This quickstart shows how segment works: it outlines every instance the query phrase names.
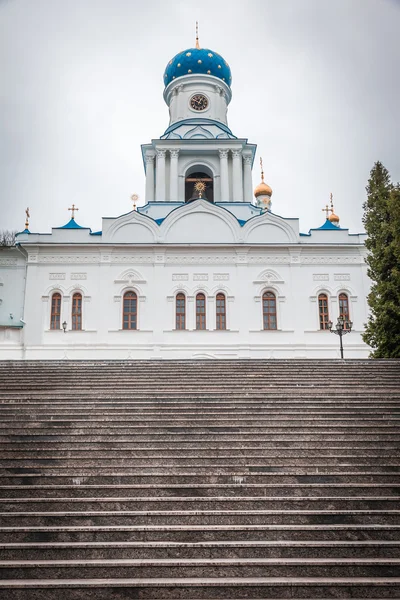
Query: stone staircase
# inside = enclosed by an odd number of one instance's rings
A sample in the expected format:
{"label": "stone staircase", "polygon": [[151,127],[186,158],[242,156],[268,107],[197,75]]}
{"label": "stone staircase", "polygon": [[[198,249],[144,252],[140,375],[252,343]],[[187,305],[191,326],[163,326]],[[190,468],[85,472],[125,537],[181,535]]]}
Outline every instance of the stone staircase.
{"label": "stone staircase", "polygon": [[0,362],[0,472],[0,600],[167,598],[207,599],[228,598],[400,598],[400,361],[244,360],[238,361],[52,361]]}

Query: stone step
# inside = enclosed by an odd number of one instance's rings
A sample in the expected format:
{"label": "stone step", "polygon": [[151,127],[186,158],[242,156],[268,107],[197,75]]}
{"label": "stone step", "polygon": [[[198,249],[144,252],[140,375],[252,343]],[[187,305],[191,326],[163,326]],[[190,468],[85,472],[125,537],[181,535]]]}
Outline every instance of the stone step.
{"label": "stone step", "polygon": [[207,447],[229,448],[238,445],[248,446],[257,444],[263,447],[269,445],[277,447],[304,448],[324,445],[346,447],[350,445],[356,447],[362,445],[377,446],[384,447],[393,445],[397,448],[400,441],[400,434],[390,434],[382,433],[377,435],[369,434],[352,435],[340,434],[329,435],[325,434],[290,434],[292,433],[261,435],[245,433],[193,434],[157,434],[149,435],[145,434],[125,435],[101,435],[68,434],[49,432],[48,434],[4,435],[0,436],[0,443],[17,448],[27,447],[28,453],[30,448],[38,448],[42,445],[61,448],[65,445],[68,449],[85,444],[98,444],[110,446],[120,444],[128,445],[132,447],[162,447],[176,445],[189,448],[202,446]]}
{"label": "stone step", "polygon": [[0,543],[0,554],[3,561],[34,561],[39,555],[41,560],[94,560],[127,559],[180,559],[203,558],[207,559],[230,558],[394,558],[400,558],[400,541],[371,540],[365,541],[266,541],[248,541],[178,542],[161,541],[155,542],[49,542],[35,543]]}
{"label": "stone step", "polygon": [[18,419],[22,422],[34,419],[38,422],[52,420],[64,421],[67,416],[69,421],[75,421],[77,416],[77,408],[79,407],[79,420],[86,418],[102,421],[112,417],[113,420],[120,421],[123,417],[132,420],[139,418],[145,418],[147,422],[152,422],[162,415],[162,421],[179,416],[179,420],[187,420],[195,418],[197,420],[208,420],[217,416],[224,420],[229,419],[237,420],[241,415],[248,420],[259,417],[265,420],[270,418],[274,420],[293,418],[300,420],[312,420],[321,418],[327,420],[369,419],[399,418],[400,412],[400,404],[396,407],[360,407],[356,410],[349,407],[336,407],[335,411],[330,406],[318,410],[308,407],[294,409],[290,407],[273,407],[269,408],[264,406],[245,411],[242,406],[236,409],[223,407],[205,410],[193,410],[176,408],[162,409],[162,413],[158,410],[151,409],[124,407],[113,408],[109,407],[105,408],[100,406],[89,408],[79,405],[67,408],[60,408],[54,407],[51,411],[47,408],[29,407],[22,409],[18,406],[2,405],[0,411],[2,418],[8,422]]}
{"label": "stone step", "polygon": [[376,472],[396,469],[400,471],[400,457],[394,458],[386,456],[380,457],[379,466],[376,466],[377,456],[372,453],[366,457],[342,455],[338,456],[323,456],[319,458],[309,457],[282,457],[277,456],[259,457],[246,456],[230,457],[188,458],[184,457],[168,458],[138,458],[132,457],[91,459],[82,457],[68,458],[38,458],[12,459],[0,458],[0,470],[14,468],[35,469],[42,468],[47,470],[66,469],[96,469],[100,459],[102,464],[101,469],[125,467],[134,468],[138,470],[158,470],[162,468],[168,473],[178,473],[185,469],[193,469],[199,472],[202,470],[215,472],[221,469],[233,471],[238,470],[261,471],[265,469],[279,469],[293,467],[308,467],[315,470],[335,467],[339,469],[347,468],[354,468],[361,469],[367,467]]}
{"label": "stone step", "polygon": [[352,510],[391,511],[400,507],[400,496],[356,496],[352,497],[344,496],[288,496],[254,497],[197,496],[185,497],[181,496],[159,497],[96,497],[83,498],[26,498],[0,499],[0,513],[28,512],[38,514],[44,511],[53,512],[73,511],[78,512],[103,511],[197,511],[225,511],[308,510],[314,511],[327,509],[339,512]]}
{"label": "stone step", "polygon": [[346,452],[354,449],[355,453],[359,452],[397,450],[398,446],[398,441],[357,440],[347,444],[331,441],[327,442],[303,441],[272,440],[266,441],[255,440],[230,442],[226,440],[221,441],[217,444],[213,441],[198,440],[197,442],[185,441],[154,442],[124,441],[117,440],[109,441],[86,442],[81,440],[67,442],[51,439],[43,440],[39,443],[31,440],[27,442],[10,440],[6,442],[0,442],[0,449],[4,456],[10,456],[12,451],[15,455],[23,453],[31,456],[34,450],[37,454],[45,452],[54,454],[67,451],[74,452],[104,452],[108,453],[130,451],[137,453],[144,452],[158,452],[162,450],[169,453],[182,452],[194,452],[199,453],[206,452],[230,452],[234,453],[241,452],[246,453],[256,451],[262,452],[271,451],[291,451],[295,449],[307,451],[318,451],[323,449],[331,451],[341,451]]}
{"label": "stone step", "polygon": [[[128,427],[121,425],[106,425],[99,427],[83,424],[74,428],[74,434],[97,436],[97,435],[122,436],[142,434],[153,436],[170,434],[174,436],[182,434],[189,437],[194,435],[222,434],[229,435],[236,434],[245,435],[272,434],[304,436],[315,434],[322,436],[328,435],[367,434],[393,434],[399,436],[400,432],[399,426],[388,424],[329,425],[318,424],[303,426],[294,426],[289,422],[285,425],[280,424],[272,427],[256,425],[241,426],[239,423],[231,427],[224,425],[216,426],[214,420],[214,426],[183,426],[175,425],[153,426],[133,425]],[[71,425],[67,422],[52,423],[50,420],[45,427],[34,423],[28,424],[24,427],[5,427],[1,428],[7,440],[12,435],[22,436],[27,435],[48,435],[52,432],[56,435],[64,433]]]}
{"label": "stone step", "polygon": [[[50,419],[40,419],[36,417],[26,418],[21,417],[17,419],[2,419],[0,429],[14,428],[18,423],[18,427],[24,427],[28,430],[32,428],[37,429],[42,428],[73,427],[77,429],[87,428],[94,429],[117,427],[136,429],[162,429],[168,427],[181,427],[190,429],[194,428],[213,427],[216,419],[189,419],[178,418],[140,419],[140,426],[137,419],[123,418],[70,419],[66,420],[56,418]],[[248,428],[261,428],[264,424],[267,430],[276,425],[278,431],[282,428],[298,429],[312,427],[330,427],[334,429],[340,427],[346,428],[367,427],[400,427],[400,418],[394,416],[389,418],[370,417],[355,419],[350,417],[333,419],[329,418],[309,419],[304,418],[298,419],[288,416],[282,418],[276,418],[230,419],[218,418],[218,427],[223,428],[239,427]]]}
{"label": "stone step", "polygon": [[155,541],[186,542],[195,543],[217,541],[230,541],[234,542],[245,541],[297,541],[301,542],[332,541],[394,541],[400,543],[400,525],[370,524],[363,523],[359,524],[326,524],[278,525],[270,524],[204,525],[152,525],[100,526],[96,525],[64,526],[20,526],[0,528],[0,543],[76,542]]}
{"label": "stone step", "polygon": [[141,410],[155,409],[161,406],[167,410],[192,410],[204,408],[218,410],[218,408],[245,409],[247,405],[252,409],[294,409],[331,410],[336,408],[357,410],[363,408],[398,408],[400,403],[400,394],[385,390],[385,398],[382,394],[362,391],[358,395],[357,390],[348,395],[336,394],[329,391],[329,396],[323,392],[313,391],[311,397],[310,390],[302,390],[296,391],[296,395],[288,392],[278,393],[274,387],[271,391],[260,393],[254,392],[244,400],[242,394],[235,396],[231,394],[225,398],[219,394],[215,397],[202,397],[200,391],[197,397],[191,400],[183,398],[158,397],[154,395],[149,399],[143,398],[136,393],[134,397],[130,394],[121,395],[115,394],[111,399],[95,397],[92,399],[75,395],[64,398],[51,396],[51,400],[47,399],[44,392],[40,392],[33,398],[29,398],[27,393],[21,394],[20,397],[0,392],[1,401],[0,410],[20,407],[24,410],[35,408],[44,410],[49,409],[53,406],[55,410],[85,408],[126,408]]}
{"label": "stone step", "polygon": [[258,460],[271,459],[301,458],[310,459],[326,457],[334,458],[378,458],[382,459],[391,458],[396,450],[396,444],[385,448],[378,446],[366,448],[338,448],[320,445],[322,447],[313,449],[287,448],[240,448],[236,449],[230,448],[203,448],[199,449],[173,448],[165,448],[165,454],[162,453],[162,449],[138,449],[134,448],[116,449],[104,448],[106,449],[80,450],[73,447],[68,450],[50,448],[41,450],[37,449],[28,451],[2,450],[0,461],[57,460],[64,459],[65,464],[76,459],[77,466],[80,461],[100,459],[104,465],[109,461],[120,460],[143,459],[155,464],[159,460],[165,460],[165,464],[176,459],[182,461],[200,459],[209,459],[215,461],[222,459],[235,459],[250,460],[254,458]]}
{"label": "stone step", "polygon": [[[215,578],[208,577],[194,578],[170,578],[134,578],[65,580],[60,579],[44,580],[37,579],[0,581],[0,589],[7,590],[7,600],[31,600],[35,597],[44,600],[53,600],[61,594],[56,590],[65,590],[62,594],[68,593],[69,600],[87,600],[94,597],[98,600],[126,600],[127,596],[155,600],[161,599],[170,600],[184,599],[189,600],[215,600],[219,599],[244,600],[273,599],[293,597],[298,598],[308,598],[314,600],[327,600],[327,595],[344,598],[367,598],[371,600],[381,600],[385,598],[400,598],[400,578],[390,577],[364,577],[360,578],[348,577],[335,578],[323,577],[312,578],[308,577],[288,578],[253,577]],[[37,589],[39,596],[33,595]]]}
{"label": "stone step", "polygon": [[391,471],[378,473],[365,471],[352,471],[348,469],[340,472],[335,469],[325,473],[299,469],[263,472],[246,472],[238,470],[233,473],[230,469],[227,473],[210,473],[209,468],[206,473],[193,472],[182,472],[173,475],[162,472],[139,472],[126,469],[121,472],[113,470],[100,474],[99,469],[93,471],[72,469],[70,473],[63,473],[31,472],[32,470],[22,468],[17,470],[19,474],[3,473],[1,481],[3,485],[59,485],[71,485],[76,487],[85,484],[91,484],[97,487],[112,484],[162,485],[170,486],[175,484],[179,486],[205,484],[239,485],[248,484],[274,484],[282,485],[287,484],[324,483],[357,485],[371,482],[389,484],[400,486],[400,472]]}
{"label": "stone step", "polygon": [[148,510],[136,511],[124,510],[108,511],[104,510],[90,511],[57,511],[35,512],[18,511],[0,513],[0,527],[31,526],[42,526],[51,525],[55,523],[65,526],[89,524],[104,525],[125,525],[129,524],[144,525],[171,525],[184,524],[188,525],[239,524],[320,524],[357,524],[361,523],[378,524],[399,524],[400,510],[378,509],[348,509],[335,510],[323,509],[309,510],[305,508],[301,510],[292,509],[240,510],[178,510],[152,511]]}
{"label": "stone step", "polygon": [[385,484],[338,483],[334,484],[259,484],[216,484],[212,485],[201,483],[193,484],[188,486],[184,484],[172,484],[168,486],[157,484],[140,485],[118,484],[111,485],[103,484],[101,486],[80,484],[72,485],[38,485],[0,486],[0,498],[22,498],[26,499],[49,498],[91,498],[95,493],[97,498],[113,497],[155,497],[160,498],[180,495],[186,497],[203,497],[222,496],[226,497],[261,496],[270,497],[283,496],[304,497],[313,496],[317,497],[324,496],[368,497],[400,496],[400,480],[397,485],[393,483]]}
{"label": "stone step", "polygon": [[114,578],[135,577],[139,578],[178,577],[300,577],[391,577],[396,578],[400,572],[400,558],[356,558],[273,558],[183,559],[134,559],[66,560],[0,561],[0,579],[67,578]]}

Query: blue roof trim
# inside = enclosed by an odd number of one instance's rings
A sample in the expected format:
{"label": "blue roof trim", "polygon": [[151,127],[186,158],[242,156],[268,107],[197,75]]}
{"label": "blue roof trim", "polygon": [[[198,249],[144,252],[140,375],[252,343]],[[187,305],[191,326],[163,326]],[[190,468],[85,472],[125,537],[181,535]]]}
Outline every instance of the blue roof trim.
{"label": "blue roof trim", "polygon": [[71,218],[69,222],[63,226],[54,228],[55,229],[90,229],[90,228],[79,226],[81,225],[77,224],[74,218]]}
{"label": "blue roof trim", "polygon": [[163,218],[156,219],[154,220],[157,225],[161,225],[161,224],[165,219],[165,217]]}
{"label": "blue roof trim", "polygon": [[163,135],[167,135],[179,127],[183,125],[213,125],[218,127],[230,135],[231,135],[237,139],[233,134],[231,130],[224,124],[217,121],[211,119],[197,118],[193,118],[191,119],[184,119],[175,123],[166,129]]}
{"label": "blue roof trim", "polygon": [[32,233],[28,230],[30,229],[26,229],[20,232],[16,233],[16,238],[19,235],[26,234],[30,234]]}
{"label": "blue roof trim", "polygon": [[99,232],[90,232],[90,235],[96,236],[100,236],[102,235],[102,231],[97,231]]}
{"label": "blue roof trim", "polygon": [[332,224],[329,220],[330,219],[326,219],[325,223],[320,227],[318,228],[314,228],[310,229],[310,231],[315,230],[346,230],[342,228]]}

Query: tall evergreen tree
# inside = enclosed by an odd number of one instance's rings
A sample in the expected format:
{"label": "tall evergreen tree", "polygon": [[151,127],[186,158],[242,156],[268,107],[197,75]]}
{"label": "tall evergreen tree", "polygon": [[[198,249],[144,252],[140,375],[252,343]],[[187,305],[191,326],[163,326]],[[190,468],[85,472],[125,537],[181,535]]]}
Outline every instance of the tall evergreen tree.
{"label": "tall evergreen tree", "polygon": [[400,358],[400,186],[392,184],[387,169],[378,161],[371,171],[367,189],[368,198],[364,205],[364,213],[363,222],[368,235],[366,246],[369,252],[367,257],[368,269],[368,274],[373,283],[368,298],[370,314],[363,338],[373,349],[371,356],[375,358]]}

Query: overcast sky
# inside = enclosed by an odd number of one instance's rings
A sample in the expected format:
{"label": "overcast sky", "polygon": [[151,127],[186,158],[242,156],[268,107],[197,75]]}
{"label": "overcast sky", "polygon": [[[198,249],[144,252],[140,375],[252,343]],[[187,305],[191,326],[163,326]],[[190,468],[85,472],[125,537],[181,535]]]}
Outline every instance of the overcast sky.
{"label": "overcast sky", "polygon": [[273,213],[288,217],[299,217],[302,232],[324,223],[322,210],[332,190],[342,227],[348,227],[354,232],[362,230],[362,207],[369,172],[376,160],[382,160],[396,182],[400,179],[400,93],[399,62],[400,0],[185,0],[181,1],[93,0],[0,0],[0,229],[23,229],[26,205],[31,209],[31,231],[45,232],[70,220],[67,208],[74,202],[79,208],[76,219],[81,224],[99,230],[102,216],[117,216],[131,210],[130,194],[137,192],[143,205],[145,181],[140,145],[161,136],[168,125],[168,110],[162,98],[164,65],[179,51],[194,45],[195,19],[200,21],[200,44],[221,54],[231,66],[233,98],[228,111],[228,123],[234,134],[258,145],[252,184],[259,184],[259,156],[263,156],[266,180],[273,188]]}

